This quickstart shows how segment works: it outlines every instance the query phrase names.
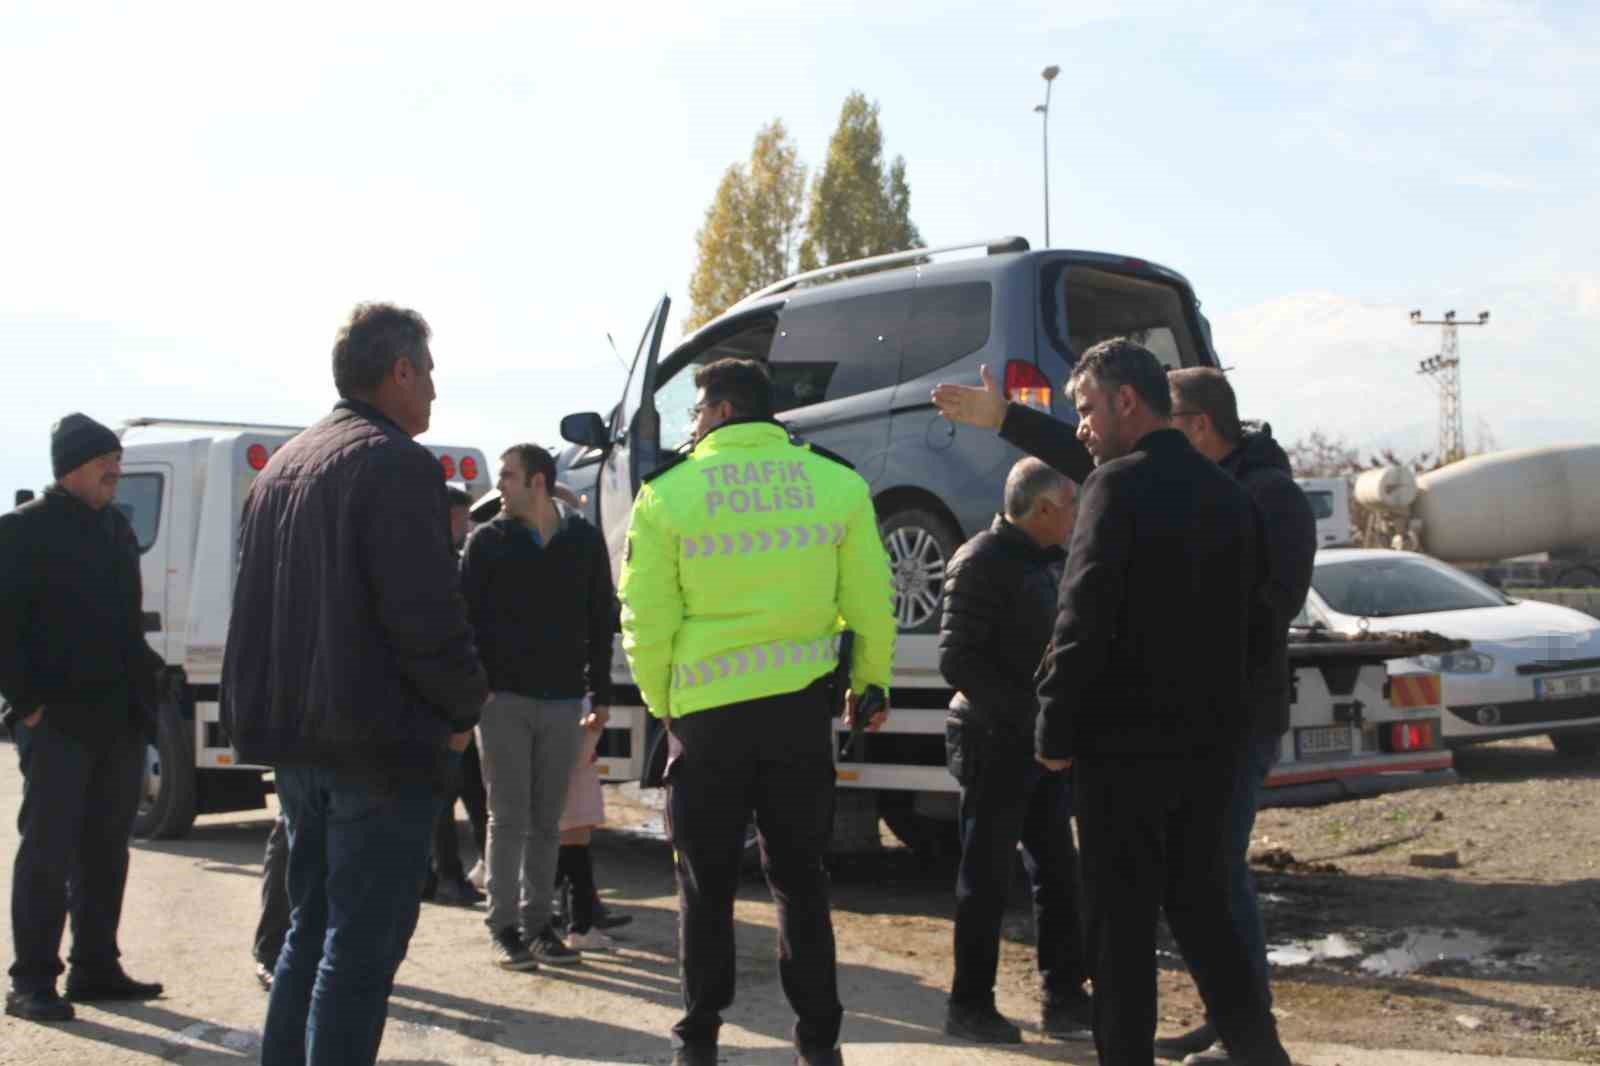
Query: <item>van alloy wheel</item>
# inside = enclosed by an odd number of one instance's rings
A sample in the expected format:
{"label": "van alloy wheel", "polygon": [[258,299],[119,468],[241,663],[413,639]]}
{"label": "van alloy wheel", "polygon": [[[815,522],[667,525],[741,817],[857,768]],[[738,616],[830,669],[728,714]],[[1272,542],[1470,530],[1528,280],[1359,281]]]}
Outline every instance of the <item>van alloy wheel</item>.
{"label": "van alloy wheel", "polygon": [[919,510],[906,510],[891,516],[880,527],[890,566],[894,590],[894,608],[897,625],[902,632],[932,631],[937,627],[947,566],[958,542],[956,535],[945,528],[945,524],[933,515]]}

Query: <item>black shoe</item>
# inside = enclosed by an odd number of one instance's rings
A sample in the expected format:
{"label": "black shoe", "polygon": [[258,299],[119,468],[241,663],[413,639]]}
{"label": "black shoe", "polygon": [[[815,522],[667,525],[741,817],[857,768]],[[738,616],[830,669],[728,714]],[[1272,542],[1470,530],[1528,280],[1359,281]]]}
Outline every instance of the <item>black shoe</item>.
{"label": "black shoe", "polygon": [[90,976],[82,976],[69,971],[65,984],[65,998],[77,1002],[114,1001],[140,1001],[153,999],[162,995],[163,987],[160,983],[135,981],[118,967],[102,974]]}
{"label": "black shoe", "polygon": [[1093,1003],[1090,996],[1080,991],[1071,993],[1047,996],[1042,1003],[1041,1018],[1041,1028],[1046,1034],[1067,1039],[1093,1039]]}
{"label": "black shoe", "polygon": [[1231,1052],[1220,1040],[1208,1048],[1186,1056],[1183,1060],[1183,1066],[1292,1066],[1288,1054],[1277,1041],[1273,1041],[1249,1054]]}
{"label": "black shoe", "polygon": [[533,958],[542,964],[561,966],[570,966],[578,964],[582,958],[581,953],[569,947],[563,942],[550,925],[546,925],[540,932],[529,940],[528,949]]}
{"label": "black shoe", "polygon": [[442,905],[470,907],[482,902],[486,897],[467,881],[464,877],[458,880],[445,880],[439,882],[432,897],[435,902]]}
{"label": "black shoe", "polygon": [[530,952],[522,939],[518,930],[513,927],[508,927],[493,936],[491,951],[492,961],[501,968],[520,972],[530,972],[538,970],[539,964]]}
{"label": "black shoe", "polygon": [[622,927],[631,923],[634,919],[633,915],[619,913],[608,908],[596,899],[593,910],[593,927],[603,930],[609,930]]}
{"label": "black shoe", "polygon": [[718,1056],[717,1045],[685,1045],[675,1049],[672,1061],[673,1066],[718,1066]]}
{"label": "black shoe", "polygon": [[979,1007],[959,1006],[951,1003],[947,1008],[944,1030],[947,1034],[978,1043],[991,1044],[1022,1044],[1021,1030],[1017,1026],[1000,1015],[992,1004]]}
{"label": "black shoe", "polygon": [[270,992],[274,981],[275,968],[258,961],[254,969],[254,975],[263,990]]}
{"label": "black shoe", "polygon": [[815,1050],[797,1049],[796,1066],[843,1066],[843,1055],[837,1047]]}
{"label": "black shoe", "polygon": [[1218,1036],[1213,1026],[1207,1021],[1199,1026],[1178,1036],[1156,1038],[1153,1047],[1155,1057],[1165,1059],[1180,1061],[1189,1055],[1205,1051],[1218,1041]]}
{"label": "black shoe", "polygon": [[34,1022],[63,1022],[73,1020],[75,1013],[72,1005],[61,998],[53,988],[29,992],[13,991],[6,995],[5,1014]]}

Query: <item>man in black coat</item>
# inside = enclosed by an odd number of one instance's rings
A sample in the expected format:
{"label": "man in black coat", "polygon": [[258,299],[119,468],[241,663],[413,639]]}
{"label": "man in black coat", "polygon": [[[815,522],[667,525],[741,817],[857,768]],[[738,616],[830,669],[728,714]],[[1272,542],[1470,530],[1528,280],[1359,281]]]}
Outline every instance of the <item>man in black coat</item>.
{"label": "man in black coat", "polygon": [[1102,1064],[1151,1065],[1156,1019],[1154,956],[1156,910],[1163,907],[1220,1035],[1241,1062],[1277,1066],[1288,1063],[1267,1001],[1254,979],[1248,949],[1232,932],[1227,854],[1219,844],[1225,833],[1238,753],[1251,727],[1246,680],[1254,655],[1261,655],[1257,598],[1262,576],[1257,515],[1246,491],[1170,426],[1171,400],[1164,369],[1153,353],[1121,338],[1085,351],[1069,383],[1080,420],[1077,433],[1098,465],[1084,486],[1052,640],[1040,667],[1037,756],[1053,770],[1072,764],[1083,859],[1086,932],[1094,992],[1096,1042]]}
{"label": "man in black coat", "polygon": [[283,446],[250,488],[241,522],[239,565],[223,667],[222,715],[242,761],[272,765],[288,835],[292,925],[277,960],[263,1036],[263,1063],[358,1064],[375,1062],[393,979],[415,927],[434,822],[489,690],[472,642],[450,542],[445,479],[436,459],[411,439],[428,429],[434,392],[428,326],[417,313],[379,304],[358,306],[333,347],[333,374],[342,399],[330,414]]}
{"label": "man in black coat", "polygon": [[138,802],[147,740],[153,740],[160,661],[144,638],[139,546],[127,518],[112,504],[120,476],[121,442],[110,429],[76,412],[55,423],[51,445],[55,482],[43,496],[0,518],[0,688],[25,781],[12,888],[12,933],[15,949],[5,1013],[33,1021],[71,1020],[73,1008],[56,994],[61,934],[70,909],[73,938],[66,996],[77,1001],[147,999],[160,995],[161,985],[131,980],[120,967],[117,938],[129,860],[129,838]]}
{"label": "man in black coat", "polygon": [[[1270,620],[1265,636],[1268,653],[1248,680],[1251,729],[1241,749],[1230,804],[1227,840],[1235,931],[1250,951],[1255,982],[1271,1002],[1264,930],[1246,855],[1266,776],[1279,757],[1289,722],[1291,672],[1287,656],[1288,627],[1303,605],[1310,585],[1316,548],[1316,521],[1304,492],[1294,481],[1288,457],[1265,425],[1247,431],[1239,420],[1234,392],[1220,369],[1192,368],[1169,372],[1168,381],[1173,401],[1173,421],[1200,453],[1218,464],[1246,488],[1261,518],[1267,580],[1262,592]],[[1173,1059],[1192,1053],[1191,1062],[1221,1064],[1230,1058],[1225,1046],[1215,1046],[1216,1029],[1208,1022],[1181,1036],[1156,1041],[1157,1052]]]}
{"label": "man in black coat", "polygon": [[997,1012],[994,997],[1002,919],[1019,839],[1032,890],[1044,1031],[1063,1036],[1088,1036],[1091,1018],[1077,904],[1077,860],[1070,819],[1069,781],[1065,773],[1045,771],[1032,756],[1037,703],[1033,677],[1054,621],[1065,543],[1073,528],[1075,487],[1069,479],[1037,459],[1025,458],[1013,466],[1005,486],[1004,513],[956,552],[947,571],[939,645],[941,674],[956,691],[946,732],[949,769],[961,784],[962,857],[957,880],[954,931],[954,972],[945,1025],[948,1033],[983,1043],[1021,1043],[1020,1029]]}

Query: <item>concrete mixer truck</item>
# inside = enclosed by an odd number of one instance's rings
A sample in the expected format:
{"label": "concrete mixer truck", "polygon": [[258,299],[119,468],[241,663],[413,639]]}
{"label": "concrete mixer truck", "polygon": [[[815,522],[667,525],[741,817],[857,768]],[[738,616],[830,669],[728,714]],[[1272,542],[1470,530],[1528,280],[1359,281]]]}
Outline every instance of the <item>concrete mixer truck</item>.
{"label": "concrete mixer truck", "polygon": [[[1355,482],[1354,498],[1368,513],[1367,543],[1420,551],[1492,579],[1508,577],[1523,586],[1586,587],[1600,585],[1600,443],[1504,451],[1477,456],[1419,475],[1397,465],[1366,471]],[[1546,558],[1515,565],[1505,561],[1536,554]]]}

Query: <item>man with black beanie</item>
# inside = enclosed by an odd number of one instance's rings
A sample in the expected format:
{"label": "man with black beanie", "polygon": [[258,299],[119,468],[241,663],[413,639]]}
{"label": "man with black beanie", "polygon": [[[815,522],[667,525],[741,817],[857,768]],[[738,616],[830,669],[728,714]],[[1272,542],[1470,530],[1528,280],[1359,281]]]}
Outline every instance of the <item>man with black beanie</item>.
{"label": "man with black beanie", "polygon": [[129,862],[129,838],[137,806],[147,740],[153,740],[161,661],[143,638],[139,545],[127,518],[112,504],[120,476],[121,440],[110,429],[79,412],[54,424],[51,443],[54,482],[40,497],[0,517],[0,694],[11,705],[4,718],[14,737],[25,784],[19,820],[20,840],[13,871],[11,924],[15,949],[5,1013],[32,1021],[70,1021],[74,1009],[56,993],[61,935],[70,910],[73,940],[66,986],[68,1000],[145,1000],[160,995],[162,985],[132,980],[120,967],[117,935]]}

